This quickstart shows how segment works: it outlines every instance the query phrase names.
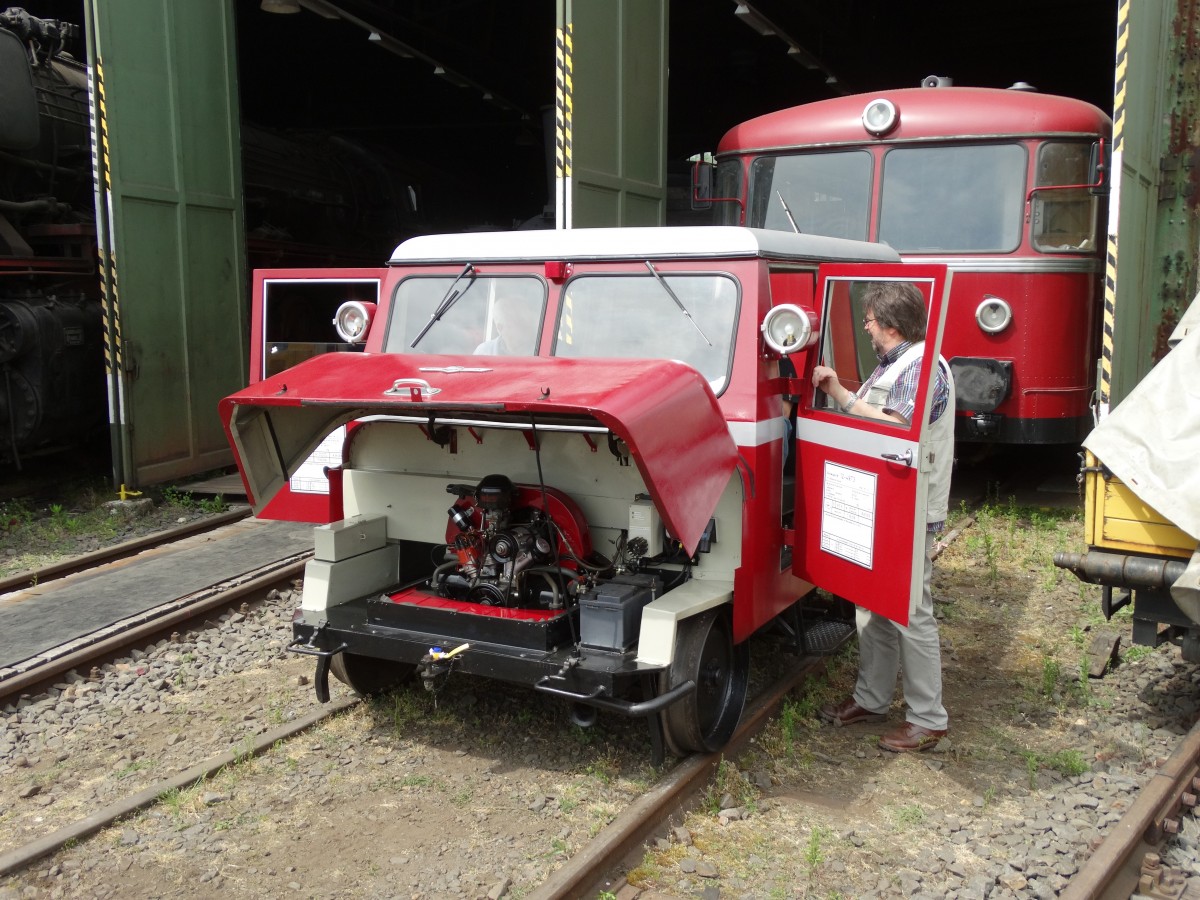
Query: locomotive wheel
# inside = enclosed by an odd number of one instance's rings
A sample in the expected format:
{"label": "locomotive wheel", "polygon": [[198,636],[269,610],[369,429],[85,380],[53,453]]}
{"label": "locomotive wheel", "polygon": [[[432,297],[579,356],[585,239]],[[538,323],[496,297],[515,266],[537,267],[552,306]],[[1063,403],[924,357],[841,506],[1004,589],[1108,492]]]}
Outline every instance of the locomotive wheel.
{"label": "locomotive wheel", "polygon": [[665,690],[691,679],[697,686],[695,691],[662,713],[665,740],[669,748],[678,755],[719,750],[729,740],[739,721],[748,690],[750,660],[748,642],[734,645],[729,614],[725,607],[704,612],[680,623],[673,662],[663,676]]}
{"label": "locomotive wheel", "polygon": [[383,692],[393,688],[409,678],[415,669],[413,664],[401,663],[390,660],[343,652],[334,656],[330,662],[330,671],[333,676],[359,694],[365,696]]}

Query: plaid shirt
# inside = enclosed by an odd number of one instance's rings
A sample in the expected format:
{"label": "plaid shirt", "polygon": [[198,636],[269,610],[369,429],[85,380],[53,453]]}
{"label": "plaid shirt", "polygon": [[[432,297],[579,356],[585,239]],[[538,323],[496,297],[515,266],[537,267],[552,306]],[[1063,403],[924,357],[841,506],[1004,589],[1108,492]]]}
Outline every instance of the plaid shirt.
{"label": "plaid shirt", "polygon": [[[916,361],[908,366],[897,378],[890,390],[884,410],[902,417],[907,421],[911,422],[915,409],[916,390],[920,371],[920,362]],[[904,341],[879,357],[879,364],[858,392],[858,397],[865,397],[870,388],[896,360],[910,348],[912,342]],[[945,410],[949,399],[949,384],[945,373],[939,365],[934,388],[934,399],[931,421],[936,421]]]}
{"label": "plaid shirt", "polygon": [[[920,370],[920,360],[912,363],[898,376],[889,392],[884,411],[896,414],[911,422],[915,408],[916,391]],[[879,357],[879,364],[858,392],[858,397],[864,397],[872,386],[883,374],[911,346],[911,342],[905,341]],[[949,383],[945,372],[939,364],[934,387],[934,400],[930,421],[936,421],[946,409],[949,397]],[[940,533],[945,525],[944,521],[928,523],[927,533]]]}

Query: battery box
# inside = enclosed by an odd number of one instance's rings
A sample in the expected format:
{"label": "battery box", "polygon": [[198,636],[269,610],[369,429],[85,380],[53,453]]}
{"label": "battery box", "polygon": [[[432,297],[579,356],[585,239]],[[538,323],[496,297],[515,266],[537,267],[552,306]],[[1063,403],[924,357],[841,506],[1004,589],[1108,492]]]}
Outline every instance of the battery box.
{"label": "battery box", "polygon": [[580,599],[580,622],[581,640],[584,646],[603,650],[624,651],[630,648],[637,639],[643,608],[661,593],[661,582],[657,576],[648,574],[626,574],[620,575],[584,594]]}

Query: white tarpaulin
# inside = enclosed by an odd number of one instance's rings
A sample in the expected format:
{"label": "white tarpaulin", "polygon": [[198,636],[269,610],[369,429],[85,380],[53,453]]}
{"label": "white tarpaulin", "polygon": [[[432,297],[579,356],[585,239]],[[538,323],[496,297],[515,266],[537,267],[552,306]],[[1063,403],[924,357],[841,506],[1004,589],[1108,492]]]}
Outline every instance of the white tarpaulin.
{"label": "white tarpaulin", "polygon": [[[1200,541],[1200,372],[1200,302],[1195,298],[1170,339],[1171,350],[1085,440],[1083,445],[1135,493],[1137,497],[1191,537]],[[1172,598],[1187,616],[1200,624],[1200,550],[1193,555],[1185,572],[1171,587]]]}
{"label": "white tarpaulin", "polygon": [[[1200,541],[1200,329],[1192,328],[1083,442],[1086,447],[1143,501],[1191,537]],[[1200,304],[1193,302],[1188,314],[1196,312]]]}

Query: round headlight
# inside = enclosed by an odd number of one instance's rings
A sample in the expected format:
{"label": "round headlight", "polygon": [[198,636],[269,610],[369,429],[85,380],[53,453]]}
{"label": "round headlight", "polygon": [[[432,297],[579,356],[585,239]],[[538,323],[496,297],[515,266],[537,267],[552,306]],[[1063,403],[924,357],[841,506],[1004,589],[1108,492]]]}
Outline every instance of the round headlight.
{"label": "round headlight", "polygon": [[862,124],[867,131],[876,136],[881,136],[892,130],[898,122],[899,112],[896,106],[889,100],[883,98],[879,98],[869,102],[862,114]]}
{"label": "round headlight", "polygon": [[812,313],[792,304],[782,304],[772,308],[766,315],[760,327],[767,345],[780,354],[787,355],[812,345],[816,340],[815,318]]}
{"label": "round headlight", "polygon": [[982,330],[990,334],[996,334],[1006,329],[1012,323],[1012,311],[1010,305],[1003,299],[985,294],[985,299],[977,308],[975,315],[977,323]]}
{"label": "round headlight", "polygon": [[339,336],[344,341],[351,344],[361,343],[366,339],[375,308],[375,304],[363,301],[351,300],[343,303],[338,309],[333,322]]}

